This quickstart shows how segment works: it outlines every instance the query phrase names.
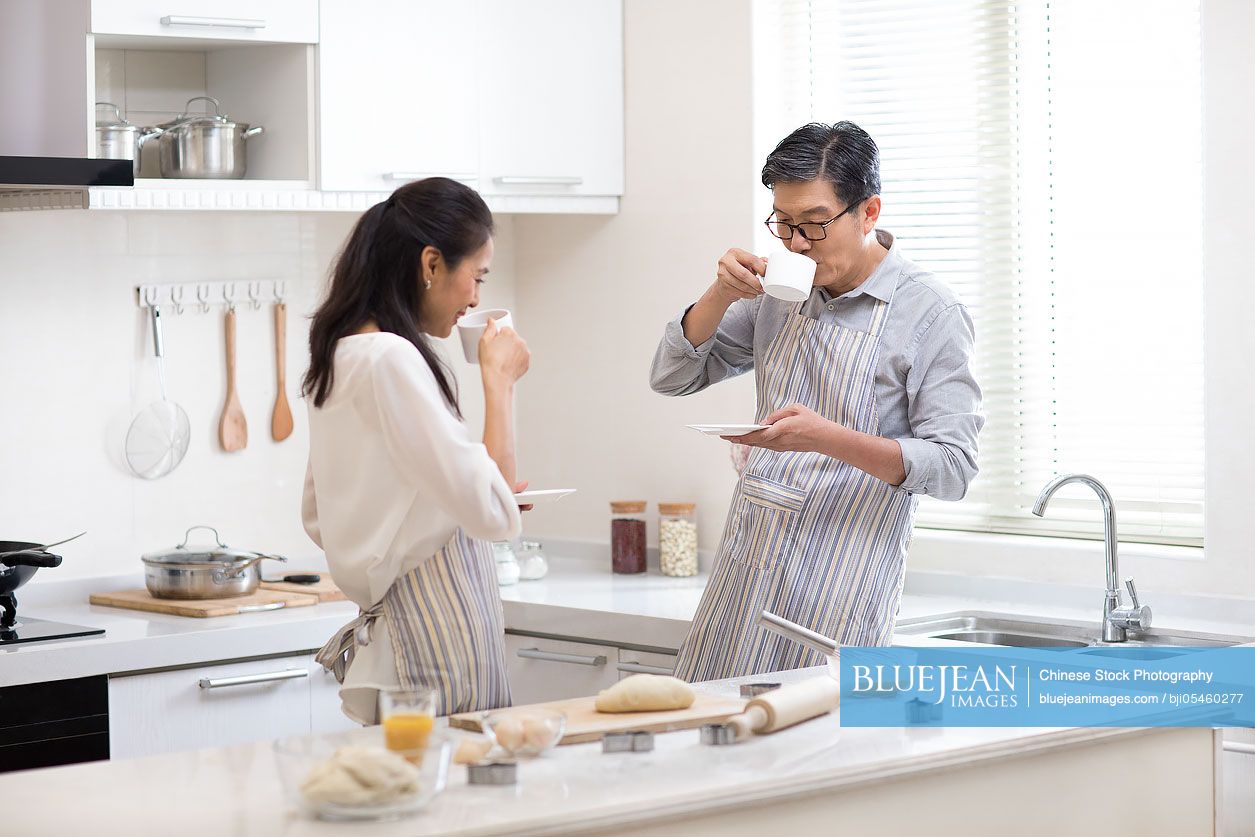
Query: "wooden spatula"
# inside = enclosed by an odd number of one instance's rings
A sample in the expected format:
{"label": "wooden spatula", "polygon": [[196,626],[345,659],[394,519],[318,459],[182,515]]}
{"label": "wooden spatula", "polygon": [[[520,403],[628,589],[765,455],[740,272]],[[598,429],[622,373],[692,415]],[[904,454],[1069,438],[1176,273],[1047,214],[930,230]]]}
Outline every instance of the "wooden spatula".
{"label": "wooden spatula", "polygon": [[280,301],[274,307],[274,319],[276,348],[277,394],[272,416],[272,437],[276,442],[282,441],[290,436],[293,430],[293,419],[286,395],[286,355],[285,351],[286,331],[286,305]]}
{"label": "wooden spatula", "polygon": [[227,311],[225,319],[227,396],[219,426],[219,438],[223,451],[236,452],[245,448],[247,444],[247,426],[245,416],[237,393],[235,376],[236,356],[236,313],[233,307]]}

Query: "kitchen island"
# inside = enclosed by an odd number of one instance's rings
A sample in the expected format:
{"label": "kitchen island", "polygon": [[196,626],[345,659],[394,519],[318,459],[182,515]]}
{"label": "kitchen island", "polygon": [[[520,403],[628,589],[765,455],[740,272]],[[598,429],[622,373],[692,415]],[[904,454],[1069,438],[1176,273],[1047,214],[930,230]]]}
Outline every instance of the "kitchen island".
{"label": "kitchen island", "polygon": [[[507,788],[467,786],[464,767],[452,767],[447,790],[425,810],[405,820],[367,825],[323,823],[299,818],[284,799],[270,742],[136,759],[78,765],[0,775],[5,832],[26,837],[69,834],[292,835],[452,835],[630,833],[634,835],[703,834],[936,833],[1088,834],[1092,833],[1211,834],[1215,823],[1217,736],[1211,729],[1009,729],[983,728],[842,729],[836,714],[726,748],[702,745],[695,729],[658,735],[653,753],[602,754],[599,744],[568,745],[520,765],[519,785]],[[822,667],[772,675],[787,683],[826,674]],[[742,679],[700,684],[704,691],[734,695]],[[355,731],[351,736],[378,736],[378,728]]]}

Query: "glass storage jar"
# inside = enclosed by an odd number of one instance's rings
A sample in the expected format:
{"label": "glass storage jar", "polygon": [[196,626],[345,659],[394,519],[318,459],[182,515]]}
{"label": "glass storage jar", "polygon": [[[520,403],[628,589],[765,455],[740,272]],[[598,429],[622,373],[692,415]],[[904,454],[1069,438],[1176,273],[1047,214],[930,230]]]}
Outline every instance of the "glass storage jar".
{"label": "glass storage jar", "polygon": [[492,544],[496,565],[497,579],[500,586],[506,586],[516,584],[520,577],[520,567],[510,541],[499,541]]}
{"label": "glass storage jar", "polygon": [[626,574],[642,573],[646,571],[646,523],[645,519],[646,501],[611,501],[611,536],[612,568],[615,573]]}
{"label": "glass storage jar", "polygon": [[548,562],[542,550],[542,544],[538,541],[523,540],[520,544],[521,555],[519,556],[520,580],[537,580],[543,578],[548,572]]}
{"label": "glass storage jar", "polygon": [[698,571],[696,508],[695,503],[659,503],[659,547],[660,569],[665,576],[688,577],[696,575]]}

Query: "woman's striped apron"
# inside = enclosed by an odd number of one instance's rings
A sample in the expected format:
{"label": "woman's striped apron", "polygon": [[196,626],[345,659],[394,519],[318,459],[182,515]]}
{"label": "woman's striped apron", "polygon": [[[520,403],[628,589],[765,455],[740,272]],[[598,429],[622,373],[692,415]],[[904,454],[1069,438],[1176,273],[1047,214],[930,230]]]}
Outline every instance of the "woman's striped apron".
{"label": "woman's striped apron", "polygon": [[510,706],[511,696],[506,674],[504,644],[504,619],[491,544],[470,538],[460,529],[437,554],[394,582],[381,601],[341,629],[317,655],[317,660],[335,673],[341,683],[358,645],[368,644],[371,623],[382,615],[387,621],[401,689],[424,687],[437,691],[438,714],[442,715]]}
{"label": "woman's striped apron", "polygon": [[[842,461],[814,452],[777,452],[755,447],[737,485],[713,572],[677,661],[676,676],[692,682],[755,674],[824,664],[820,654],[759,628],[756,618],[766,609],[847,645],[887,645],[891,640],[917,501],[913,496]],[[843,426],[879,436],[874,390],[881,332],[892,301],[879,301],[867,333],[801,315],[802,302],[793,308],[784,326],[757,365],[758,420],[796,402]]]}

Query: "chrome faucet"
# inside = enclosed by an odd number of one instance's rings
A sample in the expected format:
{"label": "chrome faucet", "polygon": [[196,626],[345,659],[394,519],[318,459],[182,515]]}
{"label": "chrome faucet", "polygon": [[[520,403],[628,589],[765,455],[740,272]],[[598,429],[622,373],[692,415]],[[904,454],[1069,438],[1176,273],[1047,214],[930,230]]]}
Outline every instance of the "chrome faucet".
{"label": "chrome faucet", "polygon": [[1132,576],[1126,577],[1125,582],[1132,604],[1131,608],[1122,606],[1118,578],[1117,534],[1114,501],[1105,486],[1095,478],[1084,474],[1070,474],[1055,478],[1042,489],[1032,509],[1035,515],[1042,517],[1051,498],[1058,489],[1069,483],[1083,483],[1095,491],[1102,504],[1104,515],[1104,529],[1106,584],[1102,625],[1102,641],[1107,642],[1123,642],[1127,639],[1126,630],[1131,629],[1139,631],[1151,628],[1151,608],[1140,604]]}

